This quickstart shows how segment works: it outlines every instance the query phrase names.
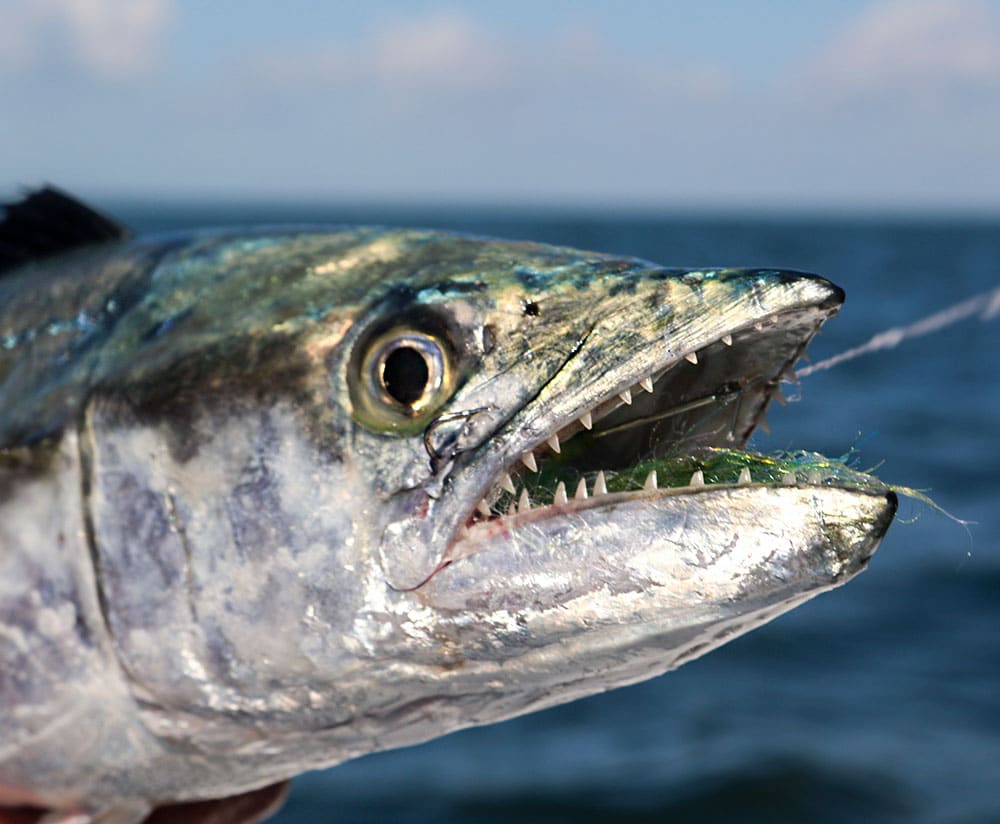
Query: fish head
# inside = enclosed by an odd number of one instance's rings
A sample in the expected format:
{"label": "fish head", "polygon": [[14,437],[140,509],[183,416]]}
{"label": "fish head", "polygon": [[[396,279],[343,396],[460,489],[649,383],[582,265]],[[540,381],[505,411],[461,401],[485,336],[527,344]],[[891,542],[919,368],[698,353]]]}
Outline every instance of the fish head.
{"label": "fish head", "polygon": [[372,655],[390,667],[379,682],[402,678],[434,684],[432,692],[480,702],[467,716],[490,721],[671,670],[864,570],[895,514],[896,495],[877,480],[816,456],[782,460],[745,451],[747,441],[814,334],[840,307],[844,293],[823,278],[790,271],[729,269],[680,270],[629,259],[531,245],[477,241],[467,269],[444,278],[433,269],[374,303],[339,344],[331,365],[332,402],[351,423],[351,456],[373,499],[370,561],[379,571],[354,624]]}

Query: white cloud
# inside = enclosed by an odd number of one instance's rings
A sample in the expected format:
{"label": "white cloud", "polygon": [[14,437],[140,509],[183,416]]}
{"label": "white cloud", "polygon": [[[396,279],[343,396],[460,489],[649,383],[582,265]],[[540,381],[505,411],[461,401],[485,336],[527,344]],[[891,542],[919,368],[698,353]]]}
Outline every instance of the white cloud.
{"label": "white cloud", "polygon": [[96,74],[109,77],[129,76],[149,69],[156,53],[157,41],[172,17],[171,0],[28,0],[0,0],[0,67],[23,69],[49,65],[78,65]]}
{"label": "white cloud", "polygon": [[319,48],[288,50],[276,49],[253,56],[243,62],[239,72],[258,90],[262,88],[281,95],[314,92],[317,87],[326,90],[357,89],[366,93],[452,93],[475,92],[502,84],[507,76],[508,59],[501,44],[463,15],[438,13],[425,18],[393,21],[374,30],[359,44],[346,44],[333,37]]}
{"label": "white cloud", "polygon": [[822,51],[811,73],[807,75],[808,82],[823,91],[854,98],[866,98],[901,95],[910,99],[925,100],[955,92],[1000,91],[1000,22],[994,8],[983,0],[887,0],[865,10]]}
{"label": "white cloud", "polygon": [[615,53],[596,28],[572,23],[541,36],[523,39],[497,34],[458,12],[437,12],[424,17],[397,19],[372,31],[361,43],[347,45],[332,39],[320,49],[265,53],[251,59],[244,71],[257,91],[262,86],[278,94],[310,93],[318,87],[327,90],[356,90],[392,98],[447,99],[475,95],[482,102],[492,98],[510,101],[514,96],[527,105],[534,101],[551,103],[553,94],[592,99],[683,96],[706,99],[727,93],[731,87],[729,72],[719,64],[680,65],[657,59],[640,59]]}
{"label": "white cloud", "polygon": [[427,18],[396,22],[376,33],[372,50],[374,74],[384,87],[407,90],[416,89],[447,91],[477,90],[507,84],[511,67],[511,54],[503,45],[465,17],[449,14],[437,14]]}

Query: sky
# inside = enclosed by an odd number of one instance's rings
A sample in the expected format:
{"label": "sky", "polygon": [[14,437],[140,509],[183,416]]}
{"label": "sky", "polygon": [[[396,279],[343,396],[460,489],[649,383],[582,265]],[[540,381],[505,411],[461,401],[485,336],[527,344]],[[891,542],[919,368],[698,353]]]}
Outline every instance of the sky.
{"label": "sky", "polygon": [[519,0],[498,2],[243,0],[0,0],[0,194],[47,180],[85,195],[306,199],[731,209],[850,209],[1000,212],[1000,0],[702,0],[698,2]]}

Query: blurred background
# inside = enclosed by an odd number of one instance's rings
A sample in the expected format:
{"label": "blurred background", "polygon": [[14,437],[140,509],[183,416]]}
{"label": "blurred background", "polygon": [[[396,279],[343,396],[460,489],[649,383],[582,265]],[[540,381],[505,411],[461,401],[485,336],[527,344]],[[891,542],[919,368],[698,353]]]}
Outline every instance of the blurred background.
{"label": "blurred background", "polygon": [[1000,7],[990,0],[790,0],[614,3],[598,0],[325,3],[253,0],[0,0],[1,171],[11,184],[50,180],[91,195],[177,195],[481,203],[745,209],[996,209],[1000,204]]}
{"label": "blurred background", "polygon": [[[147,231],[223,223],[330,221],[443,227],[639,255],[665,264],[787,267],[820,272],[846,288],[847,304],[810,349],[820,359],[1000,284],[1000,2],[981,0],[814,0],[810,2],[465,2],[267,3],[250,0],[0,0],[0,194],[12,198],[20,186],[52,181]],[[525,718],[362,759],[299,779],[276,822],[681,821],[849,821],[1000,822],[1000,322],[993,313],[804,379],[793,403],[771,410],[772,435],[756,437],[760,449],[809,448],[839,456],[855,446],[885,480],[922,489],[956,517],[978,522],[966,528],[908,500],[869,570],[854,582],[663,678]]]}

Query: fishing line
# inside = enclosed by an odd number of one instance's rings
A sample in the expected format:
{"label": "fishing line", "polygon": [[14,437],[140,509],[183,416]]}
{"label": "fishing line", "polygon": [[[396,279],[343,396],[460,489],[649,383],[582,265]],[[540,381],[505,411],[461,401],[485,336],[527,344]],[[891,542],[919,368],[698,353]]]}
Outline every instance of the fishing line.
{"label": "fishing line", "polygon": [[993,290],[969,298],[906,326],[891,328],[877,334],[864,344],[847,350],[839,354],[795,371],[795,378],[803,378],[815,372],[822,371],[871,352],[894,348],[905,340],[922,336],[944,329],[974,315],[979,315],[979,319],[985,323],[1000,314],[1000,287]]}
{"label": "fishing line", "polygon": [[[875,335],[865,343],[824,360],[795,371],[794,376],[797,380],[819,371],[823,371],[871,352],[894,348],[904,341],[937,332],[971,317],[978,315],[980,322],[987,322],[1000,315],[1000,286],[992,290],[978,294],[905,326],[893,327]],[[891,489],[924,503],[964,528],[970,543],[970,549],[966,556],[971,557],[972,536],[969,526],[977,522],[958,518],[946,510],[927,495],[924,491],[896,485],[888,485]]]}

